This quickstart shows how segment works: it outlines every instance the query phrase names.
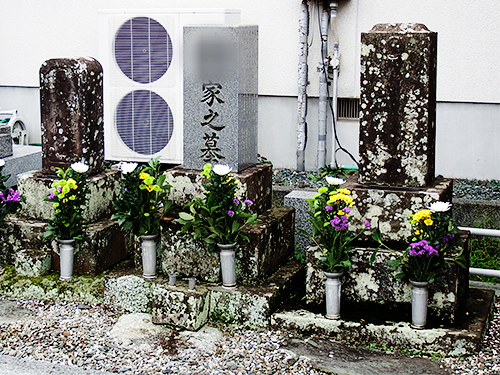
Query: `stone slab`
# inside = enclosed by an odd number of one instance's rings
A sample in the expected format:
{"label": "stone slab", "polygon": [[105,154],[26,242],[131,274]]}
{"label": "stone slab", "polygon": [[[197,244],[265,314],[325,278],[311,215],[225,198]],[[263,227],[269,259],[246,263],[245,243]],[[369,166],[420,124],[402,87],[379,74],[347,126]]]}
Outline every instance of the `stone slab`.
{"label": "stone slab", "polygon": [[[236,275],[238,284],[249,285],[258,285],[264,279],[272,274],[294,251],[293,235],[294,231],[294,209],[290,207],[275,207],[259,215],[257,224],[242,230],[248,235],[250,242],[240,241],[236,250]],[[218,252],[210,253],[202,240],[195,241],[190,233],[180,233],[181,226],[173,220],[162,222],[162,239],[161,270],[165,275],[176,274],[182,277],[194,276],[205,282],[220,282],[220,264]]]}
{"label": "stone slab", "polygon": [[152,321],[156,324],[166,324],[193,331],[197,330],[207,323],[209,317],[210,297],[209,291],[204,285],[196,285],[193,291],[188,289],[187,281],[182,280],[176,283],[176,287],[168,287],[168,277],[156,281],[153,288],[152,303]]}
{"label": "stone slab", "polygon": [[[381,322],[373,323],[369,320],[369,311],[365,315],[366,321],[362,317],[355,320],[344,319],[340,320],[334,320],[326,319],[323,315],[305,310],[281,311],[273,314],[271,320],[271,327],[275,329],[296,331],[309,335],[321,334],[327,336],[331,339],[350,345],[362,346],[373,345],[397,350],[414,351],[447,356],[461,356],[476,353],[481,349],[483,337],[487,330],[494,300],[494,292],[477,289],[471,289],[464,311],[459,320],[459,324],[452,326],[434,326],[421,330],[411,329],[410,323],[387,320]],[[363,311],[359,311],[363,317]]]}
{"label": "stone slab", "polygon": [[[272,204],[272,165],[264,163],[252,166],[237,173],[233,173],[240,182],[236,192],[239,200],[248,199],[254,203],[251,207],[251,212],[261,213],[271,208]],[[204,197],[204,189],[202,185],[204,178],[200,175],[200,171],[180,167],[176,167],[165,172],[166,178],[165,182],[172,186],[169,193],[169,198],[173,200],[177,205],[183,206],[191,201],[196,197]]]}
{"label": "stone slab", "polygon": [[12,155],[13,153],[13,143],[9,125],[0,125],[0,158],[4,158]]}
{"label": "stone slab", "polygon": [[[408,221],[409,215],[428,207],[431,202],[438,201],[451,202],[453,180],[437,176],[427,187],[417,188],[400,188],[392,186],[382,186],[366,185],[357,183],[357,174],[352,174],[347,180],[343,187],[350,190],[355,203],[351,211],[350,230],[357,232],[364,228],[364,220],[368,220],[373,228],[379,227],[384,242],[394,248],[400,247],[405,248],[412,238],[411,227]],[[369,240],[372,232],[367,230],[360,239]]]}
{"label": "stone slab", "polygon": [[366,184],[377,184],[412,187],[423,187],[431,183],[435,173],[436,100],[437,33],[429,31],[423,24],[377,24],[370,32],[361,34],[360,140],[359,145],[359,182]]}
{"label": "stone slab", "polygon": [[[44,200],[49,194],[52,183],[58,179],[51,176],[44,175],[40,172],[31,171],[18,175],[18,188],[24,199],[21,210],[17,214],[25,218],[47,221],[53,218],[54,213],[54,209],[51,202],[45,202]],[[90,192],[88,196],[87,203],[82,215],[86,222],[93,222],[105,217],[110,217],[113,211],[112,202],[117,199],[119,192],[119,185],[118,181],[121,176],[120,171],[116,170],[106,170],[89,178],[89,186]]]}
{"label": "stone slab", "polygon": [[6,181],[6,186],[11,186],[18,185],[18,175],[27,172],[40,170],[42,166],[42,152],[40,146],[14,145],[13,148],[13,152],[12,156],[4,158],[6,165],[5,163],[4,173],[12,176]]}
{"label": "stone slab", "polygon": [[257,162],[258,85],[258,26],[185,26],[184,31],[184,149],[183,164],[185,168],[201,170],[206,162],[228,164],[235,171],[239,171]]}
{"label": "stone slab", "polygon": [[51,59],[44,62],[40,69],[40,93],[42,136],[42,173],[49,175],[54,175],[56,166],[66,170],[73,162],[84,161],[89,167],[89,176],[102,172],[104,168],[103,107],[103,75],[102,68],[99,62],[92,58],[64,58],[62,59]]}
{"label": "stone slab", "polygon": [[295,227],[297,228],[295,232],[295,244],[298,245],[298,250],[305,253],[311,242],[311,240],[300,233],[299,229],[305,230],[310,236],[312,233],[312,228],[311,224],[308,220],[310,216],[306,213],[309,209],[309,204],[306,200],[314,197],[317,193],[317,191],[311,190],[304,190],[293,190],[284,197],[284,205],[296,208],[295,209]]}
{"label": "stone slab", "polygon": [[[342,304],[348,304],[365,303],[365,306],[378,305],[385,305],[389,308],[411,309],[411,286],[407,279],[399,280],[394,279],[394,275],[399,272],[388,266],[387,261],[391,259],[395,259],[395,255],[386,250],[380,250],[372,266],[368,264],[374,249],[367,248],[354,248],[351,254],[351,267],[342,278]],[[439,274],[435,282],[429,286],[429,300],[428,304],[429,314],[434,319],[454,323],[457,319],[459,311],[467,297],[469,291],[468,284],[468,267],[464,269],[453,263],[448,269]],[[315,266],[320,258],[321,252],[315,247],[310,247],[306,254],[307,265],[306,284],[306,303],[324,306],[325,284],[326,279],[323,272]],[[470,245],[468,234],[463,234],[464,248],[464,255],[469,259]]]}
{"label": "stone slab", "polygon": [[51,254],[44,251],[40,251],[39,249],[21,249],[14,254],[14,266],[16,271],[19,275],[30,276],[36,277],[45,275],[49,273],[51,268]]}

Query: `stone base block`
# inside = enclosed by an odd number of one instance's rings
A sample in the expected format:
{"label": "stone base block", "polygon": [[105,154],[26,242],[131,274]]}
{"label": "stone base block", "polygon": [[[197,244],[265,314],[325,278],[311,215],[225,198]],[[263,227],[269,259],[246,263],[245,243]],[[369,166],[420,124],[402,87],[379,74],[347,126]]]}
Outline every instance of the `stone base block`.
{"label": "stone base block", "polygon": [[207,323],[209,317],[210,295],[208,290],[205,286],[197,285],[193,291],[188,290],[187,282],[183,281],[177,282],[175,287],[169,287],[167,281],[162,280],[155,283],[153,288],[152,303],[152,321],[156,324],[167,324],[183,328],[189,330],[197,330]]}
{"label": "stone base block", "polygon": [[104,303],[119,307],[131,313],[151,313],[152,299],[154,283],[134,274],[123,274],[125,275],[107,274],[104,280]]}
{"label": "stone base block", "polygon": [[338,320],[327,319],[322,315],[304,310],[297,310],[274,313],[271,320],[271,328],[288,331],[297,331],[306,335],[317,334],[326,335],[334,340],[357,346],[374,345],[394,350],[416,351],[447,356],[463,356],[479,352],[482,346],[482,340],[487,330],[494,300],[494,292],[477,289],[472,289],[466,301],[466,305],[458,324],[452,326],[434,325],[428,324],[427,329],[419,330],[411,329],[409,321],[412,312],[409,310],[406,321],[398,321],[394,316],[389,320],[375,322],[371,311],[357,308],[358,316],[356,320],[345,318]]}
{"label": "stone base block", "polygon": [[[271,208],[272,202],[272,164],[259,164],[233,174],[240,180],[240,184],[237,190],[237,197],[240,199],[250,199],[253,203],[252,208],[253,212],[261,213]],[[172,186],[170,190],[170,198],[178,205],[183,206],[192,201],[194,197],[202,197],[204,192],[202,184],[204,180],[199,171],[177,167],[165,172],[166,176],[166,182]]]}
{"label": "stone base block", "polygon": [[[245,285],[257,285],[270,275],[294,252],[294,209],[289,207],[275,207],[259,215],[258,224],[243,230],[249,236],[250,242],[240,241],[236,251],[236,269],[237,283]],[[220,278],[220,264],[218,252],[210,253],[203,241],[194,241],[191,234],[180,233],[181,226],[172,220],[162,222],[162,244],[161,269],[165,275],[173,273],[182,276],[194,276],[206,282],[218,282]]]}
{"label": "stone base block", "polygon": [[[388,266],[386,261],[396,258],[394,254],[386,250],[379,250],[373,266],[369,266],[369,261],[374,249],[360,248],[355,248],[351,254],[351,267],[342,277],[342,302],[347,304],[364,303],[382,304],[394,309],[411,309],[411,285],[406,279],[400,280],[394,279],[394,275],[400,272]],[[459,311],[468,295],[468,270],[452,263],[448,269],[439,274],[435,282],[429,286],[428,312],[431,316],[439,320],[451,323],[456,321]],[[315,267],[322,253],[314,247],[310,247],[306,255],[307,259],[306,290],[306,300],[308,304],[324,305],[325,287],[325,277],[323,271]],[[463,234],[465,253],[468,260],[469,252],[469,242],[468,235]]]}
{"label": "stone base block", "polygon": [[[434,201],[441,201],[452,202],[452,180],[440,176],[434,179],[429,186],[420,188],[401,188],[389,186],[369,185],[362,185],[357,183],[357,174],[352,174],[343,186],[351,191],[355,204],[351,212],[354,220],[351,221],[350,229],[357,232],[364,228],[364,220],[368,220],[373,228],[379,227],[384,242],[394,248],[406,246],[411,238],[411,226],[408,221],[409,215],[426,208]],[[371,235],[370,231],[366,231],[363,238],[368,241]]]}
{"label": "stone base block", "polygon": [[16,272],[20,275],[37,277],[38,276],[42,276],[48,274],[51,268],[51,254],[39,249],[22,249],[14,254],[14,265]]}
{"label": "stone base block", "polygon": [[[96,275],[100,273],[129,256],[132,250],[132,246],[116,222],[105,219],[88,225],[84,235],[84,240],[76,243],[74,259],[74,274]],[[0,230],[0,241],[3,245],[0,255],[0,261],[14,265],[17,254],[26,249],[36,249],[34,262],[45,255],[52,257],[52,269],[59,269],[58,244],[56,240],[47,241],[42,238],[47,224],[36,220],[29,220],[9,215],[4,225]],[[26,256],[31,252],[24,252]]]}
{"label": "stone base block", "polygon": [[9,125],[2,125],[4,124],[0,125],[0,158],[2,158],[10,156],[13,154],[13,143],[11,134],[11,130]]}
{"label": "stone base block", "polygon": [[41,169],[42,165],[42,156],[41,146],[13,145],[13,152],[12,156],[5,158],[5,166],[4,173],[10,175],[10,177],[6,182],[6,186],[11,186],[18,185],[18,175],[31,171],[37,171]]}
{"label": "stone base block", "polygon": [[[18,176],[18,188],[25,200],[19,213],[23,217],[36,220],[47,221],[53,218],[54,210],[52,203],[43,201],[49,194],[52,183],[58,178],[41,174],[41,172],[32,172],[24,173]],[[113,211],[112,202],[116,199],[119,192],[119,187],[118,180],[121,176],[121,172],[117,170],[107,170],[99,174],[90,177],[89,186],[90,191],[86,208],[83,213],[84,220],[88,222],[94,222],[105,217],[110,217]]]}

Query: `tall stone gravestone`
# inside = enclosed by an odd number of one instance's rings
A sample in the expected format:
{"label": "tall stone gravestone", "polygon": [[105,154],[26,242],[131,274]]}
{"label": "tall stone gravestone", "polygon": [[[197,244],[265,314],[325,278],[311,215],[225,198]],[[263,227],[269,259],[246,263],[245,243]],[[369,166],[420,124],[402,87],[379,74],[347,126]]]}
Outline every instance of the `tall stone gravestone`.
{"label": "tall stone gravestone", "polygon": [[427,186],[434,178],[435,164],[435,130],[437,33],[429,31],[423,24],[377,24],[367,33],[362,33],[361,64],[361,95],[360,143],[359,147],[360,161],[358,181],[361,183],[411,187]]}
{"label": "tall stone gravestone", "polygon": [[256,163],[257,159],[258,71],[258,26],[191,26],[184,28],[184,143],[183,164],[184,168],[201,170],[206,163],[217,164],[227,164],[236,172]]}
{"label": "tall stone gravestone", "polygon": [[4,124],[0,124],[0,158],[8,157],[9,156],[13,155],[13,144],[11,132],[11,127],[8,125]]}
{"label": "tall stone gravestone", "polygon": [[73,162],[82,161],[89,165],[89,175],[100,173],[104,169],[103,128],[102,85],[103,79],[102,68],[99,62],[91,58],[48,59],[40,69],[40,88],[42,135],[42,173],[48,175],[55,175],[55,166],[66,170]]}

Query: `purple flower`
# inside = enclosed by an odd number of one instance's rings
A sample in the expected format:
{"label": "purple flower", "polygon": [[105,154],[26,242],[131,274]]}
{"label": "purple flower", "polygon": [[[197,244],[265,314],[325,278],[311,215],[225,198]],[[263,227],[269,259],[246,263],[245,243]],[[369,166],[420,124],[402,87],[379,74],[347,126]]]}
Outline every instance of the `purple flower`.
{"label": "purple flower", "polygon": [[228,210],[227,214],[232,217],[233,215],[234,217],[235,212],[231,210]]}
{"label": "purple flower", "polygon": [[251,200],[247,199],[246,200],[245,198],[244,203],[249,205],[253,205],[253,202]]}
{"label": "purple flower", "polygon": [[370,222],[367,220],[365,220],[364,223],[366,228],[370,228],[371,226]]}
{"label": "purple flower", "polygon": [[50,200],[51,200],[57,197],[58,194],[55,194],[55,190],[51,190],[49,195],[48,198]]}
{"label": "purple flower", "polygon": [[350,207],[346,207],[341,210],[347,214],[349,214],[351,211]]}
{"label": "purple flower", "polygon": [[330,219],[330,224],[337,230],[344,230],[348,229],[349,224],[348,223],[348,218],[342,215],[340,219],[337,215],[334,215],[334,217],[331,221]]}
{"label": "purple flower", "polygon": [[333,209],[334,208],[330,205],[327,205],[325,208],[326,211],[332,211]]}
{"label": "purple flower", "polygon": [[235,196],[233,199],[233,201],[236,205],[237,206],[238,206],[240,202],[239,201]]}
{"label": "purple flower", "polygon": [[432,255],[438,255],[437,247],[435,248],[428,244],[429,243],[425,240],[421,240],[421,241],[413,243],[410,244],[409,255],[410,256],[419,256],[424,255],[428,258]]}
{"label": "purple flower", "polygon": [[445,236],[442,240],[443,243],[447,243],[449,241],[454,238],[454,234],[449,234]]}

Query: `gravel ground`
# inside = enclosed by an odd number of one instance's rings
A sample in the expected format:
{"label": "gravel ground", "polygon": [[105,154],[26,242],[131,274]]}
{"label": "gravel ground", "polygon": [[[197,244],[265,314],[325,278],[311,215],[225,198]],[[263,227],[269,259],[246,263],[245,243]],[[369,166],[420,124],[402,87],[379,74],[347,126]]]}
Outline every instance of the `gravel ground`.
{"label": "gravel ground", "polygon": [[[473,180],[455,179],[453,186],[453,198],[459,198],[477,200],[500,200],[500,181],[496,180],[486,181]],[[323,185],[323,181],[313,181],[309,175],[315,175],[315,172],[306,171],[304,172],[300,172],[289,169],[274,169],[273,184],[286,186],[290,186],[296,188],[317,188]]]}
{"label": "gravel ground", "polygon": [[[123,311],[104,305],[85,305],[74,303],[28,300],[17,300],[18,305],[33,312],[32,315],[18,322],[0,325],[0,353],[24,359],[44,360],[54,363],[77,366],[83,369],[103,370],[123,374],[297,374],[319,375],[323,373],[312,368],[306,359],[291,356],[289,352],[279,348],[294,334],[277,331],[254,331],[232,328],[222,328],[223,336],[217,343],[213,352],[208,351],[190,350],[188,342],[180,343],[177,337],[164,337],[149,343],[122,343],[109,337],[109,332]],[[463,359],[446,358],[442,360],[444,366],[450,368],[451,373],[458,374],[491,375],[500,373],[500,299],[497,297],[495,316],[488,334],[485,339],[485,347],[479,354]]]}

